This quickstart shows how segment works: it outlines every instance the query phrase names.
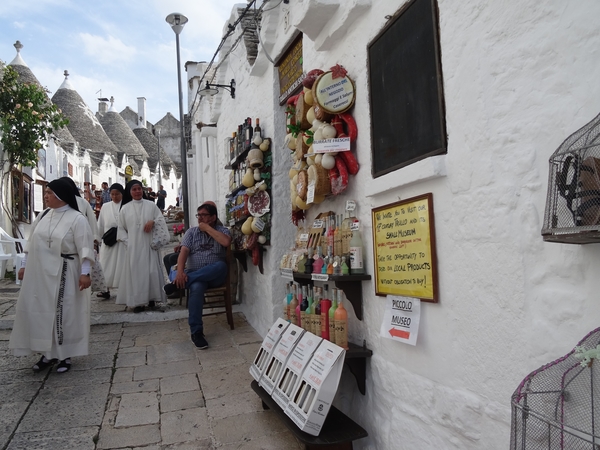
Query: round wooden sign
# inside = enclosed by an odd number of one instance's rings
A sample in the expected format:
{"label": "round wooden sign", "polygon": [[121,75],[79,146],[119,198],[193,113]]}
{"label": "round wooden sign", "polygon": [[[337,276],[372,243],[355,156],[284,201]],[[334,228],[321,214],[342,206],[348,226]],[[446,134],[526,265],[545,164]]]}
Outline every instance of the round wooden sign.
{"label": "round wooden sign", "polygon": [[333,114],[339,114],[345,112],[353,106],[355,99],[355,89],[354,82],[347,76],[333,78],[331,70],[320,75],[314,83],[312,88],[314,101],[326,112]]}

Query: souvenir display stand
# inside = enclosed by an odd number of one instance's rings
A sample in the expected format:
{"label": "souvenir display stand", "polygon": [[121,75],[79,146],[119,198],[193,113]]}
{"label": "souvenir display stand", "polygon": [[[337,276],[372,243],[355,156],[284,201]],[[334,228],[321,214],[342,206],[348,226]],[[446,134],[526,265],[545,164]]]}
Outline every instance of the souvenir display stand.
{"label": "souvenir display stand", "polygon": [[226,204],[226,223],[231,229],[233,254],[240,263],[244,271],[247,272],[247,254],[251,256],[252,263],[263,273],[262,256],[265,251],[265,246],[270,244],[271,216],[271,173],[272,159],[270,138],[262,138],[262,131],[259,125],[259,119],[256,119],[256,127],[252,129],[250,117],[238,129],[229,141],[229,153],[230,163],[224,168],[230,170],[229,191]]}
{"label": "souvenir display stand", "polygon": [[249,371],[255,380],[251,383],[251,387],[261,398],[264,408],[273,410],[276,414],[298,439],[304,443],[307,449],[352,449],[352,441],[368,436],[367,431],[332,405],[341,374],[346,352],[340,347],[279,318],[268,332]]}

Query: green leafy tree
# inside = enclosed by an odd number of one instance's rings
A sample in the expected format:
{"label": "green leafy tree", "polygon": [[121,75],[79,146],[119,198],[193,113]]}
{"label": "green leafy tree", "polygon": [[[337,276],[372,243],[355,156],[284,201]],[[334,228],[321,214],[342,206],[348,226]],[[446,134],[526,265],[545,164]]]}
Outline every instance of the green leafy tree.
{"label": "green leafy tree", "polygon": [[50,101],[46,89],[34,83],[23,83],[19,81],[17,72],[10,66],[5,66],[0,60],[0,71],[2,75],[0,82],[0,129],[2,133],[0,140],[2,142],[5,154],[5,161],[10,164],[9,170],[15,165],[34,167],[38,160],[38,150],[43,146],[51,132],[68,124],[68,120],[62,113],[59,108]]}
{"label": "green leafy tree", "polygon": [[47,89],[33,83],[26,83],[20,82],[18,73],[10,66],[6,66],[4,62],[0,60],[0,144],[0,167],[2,168],[0,176],[0,202],[3,208],[11,222],[14,236],[21,235],[16,221],[10,208],[4,200],[12,196],[4,197],[4,186],[7,181],[9,189],[12,185],[10,178],[13,168],[28,167],[35,167],[38,161],[38,153],[45,143],[53,130],[64,127],[68,124],[68,120],[62,113],[59,108],[50,101]]}

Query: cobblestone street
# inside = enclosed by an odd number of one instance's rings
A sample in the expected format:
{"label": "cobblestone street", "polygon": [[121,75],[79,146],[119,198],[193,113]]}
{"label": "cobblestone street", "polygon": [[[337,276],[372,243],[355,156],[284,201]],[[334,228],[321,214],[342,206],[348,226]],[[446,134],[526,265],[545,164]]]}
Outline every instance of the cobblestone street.
{"label": "cobblestone street", "polygon": [[19,286],[5,278],[0,284],[0,450],[32,449],[146,449],[150,450],[183,449],[302,449],[301,445],[271,412],[263,410],[260,400],[250,387],[251,379],[248,369],[263,340],[239,313],[235,313],[235,330],[230,330],[224,315],[205,317],[205,333],[210,346],[207,350],[198,350],[190,340],[185,309],[176,298],[163,305],[164,312],[152,311],[135,314],[114,303],[114,296],[109,300],[100,300],[93,296],[90,355],[74,358],[72,371],[59,375],[53,367],[36,374],[30,369],[40,355],[18,358],[10,355],[8,344]]}

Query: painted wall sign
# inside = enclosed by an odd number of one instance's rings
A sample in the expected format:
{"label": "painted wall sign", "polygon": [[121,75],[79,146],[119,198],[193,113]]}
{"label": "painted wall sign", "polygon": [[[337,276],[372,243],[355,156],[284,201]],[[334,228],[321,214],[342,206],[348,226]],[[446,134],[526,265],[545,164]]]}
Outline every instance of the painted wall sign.
{"label": "painted wall sign", "polygon": [[313,86],[313,97],[318,104],[325,111],[331,114],[338,114],[346,111],[353,106],[355,98],[355,89],[353,81],[347,76],[333,78],[333,72],[329,71],[322,74],[318,77]]}
{"label": "painted wall sign", "polygon": [[305,76],[303,70],[302,57],[303,53],[302,48],[302,35],[300,35],[294,43],[290,47],[284,56],[278,61],[278,71],[280,91],[279,100],[280,104],[282,104],[297,90],[302,86],[302,81]]}
{"label": "painted wall sign", "polygon": [[380,207],[372,210],[372,216],[374,247],[374,258],[376,270],[376,295],[399,295],[418,298],[424,301],[438,302],[438,291],[437,268],[435,245],[435,235],[432,193],[423,195]]}

